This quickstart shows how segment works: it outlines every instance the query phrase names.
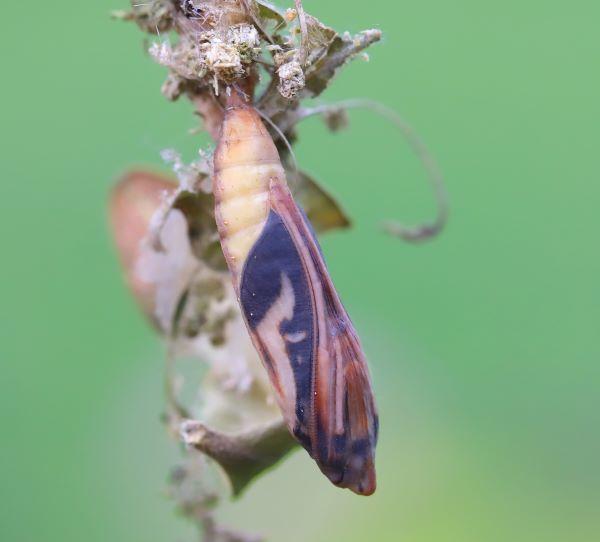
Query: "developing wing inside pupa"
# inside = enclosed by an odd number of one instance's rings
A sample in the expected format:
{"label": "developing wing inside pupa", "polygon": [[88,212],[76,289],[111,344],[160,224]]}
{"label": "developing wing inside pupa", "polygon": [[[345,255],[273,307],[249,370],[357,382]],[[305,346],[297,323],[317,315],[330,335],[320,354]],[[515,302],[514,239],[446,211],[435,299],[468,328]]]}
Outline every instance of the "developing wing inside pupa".
{"label": "developing wing inside pupa", "polygon": [[271,209],[263,231],[248,255],[240,281],[240,302],[254,342],[260,353],[276,390],[279,402],[290,429],[334,484],[349,488],[358,493],[369,494],[375,490],[374,451],[377,435],[377,419],[366,361],[352,324],[331,282],[318,243],[306,218],[294,202],[286,186],[281,181],[273,181],[270,190]]}

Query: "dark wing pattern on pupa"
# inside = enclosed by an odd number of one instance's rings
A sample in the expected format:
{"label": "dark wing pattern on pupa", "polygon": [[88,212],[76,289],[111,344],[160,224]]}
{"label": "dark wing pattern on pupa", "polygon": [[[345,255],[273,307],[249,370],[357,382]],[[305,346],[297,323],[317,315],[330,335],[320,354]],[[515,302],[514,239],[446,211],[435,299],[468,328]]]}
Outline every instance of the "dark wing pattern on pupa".
{"label": "dark wing pattern on pupa", "polygon": [[270,213],[262,233],[248,254],[240,281],[240,301],[253,341],[261,356],[275,387],[277,399],[292,432],[334,484],[368,496],[376,489],[374,455],[378,430],[378,422],[367,364],[358,337],[331,281],[317,240],[305,215],[296,205],[287,187],[275,179],[270,186]]}

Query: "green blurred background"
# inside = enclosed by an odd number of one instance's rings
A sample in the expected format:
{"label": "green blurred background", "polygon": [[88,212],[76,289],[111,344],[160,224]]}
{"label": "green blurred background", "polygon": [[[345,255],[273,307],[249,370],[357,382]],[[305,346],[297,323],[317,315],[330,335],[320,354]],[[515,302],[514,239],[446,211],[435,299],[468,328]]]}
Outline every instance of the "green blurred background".
{"label": "green blurred background", "polygon": [[[495,3],[470,0],[304,2],[306,9],[340,30],[380,27],[386,39],[370,51],[371,62],[354,61],[323,98],[371,97],[395,108],[416,127],[435,153],[447,177],[453,212],[447,232],[436,242],[414,248],[382,234],[378,226],[387,217],[415,220],[432,215],[433,204],[419,165],[392,128],[368,113],[352,112],[352,130],[333,136],[316,119],[303,125],[297,160],[336,193],[355,219],[355,230],[326,237],[323,243],[333,275],[361,333],[370,359],[381,412],[377,494],[365,500],[330,486],[303,452],[257,482],[240,502],[225,506],[220,517],[231,524],[270,535],[270,541],[589,541],[600,538],[600,297],[598,248],[600,84],[600,3],[590,0],[536,0]],[[106,223],[106,199],[113,180],[131,164],[160,164],[159,150],[169,146],[181,149],[188,160],[206,140],[187,133],[196,123],[186,102],[170,105],[158,92],[165,73],[143,54],[142,36],[135,26],[109,20],[109,9],[125,7],[125,0],[57,1],[32,4],[11,1],[2,7],[1,158],[2,322],[0,328],[0,540],[5,542],[194,540],[192,528],[177,517],[164,493],[166,473],[178,454],[158,421],[162,406],[162,347],[138,313],[123,287]]]}

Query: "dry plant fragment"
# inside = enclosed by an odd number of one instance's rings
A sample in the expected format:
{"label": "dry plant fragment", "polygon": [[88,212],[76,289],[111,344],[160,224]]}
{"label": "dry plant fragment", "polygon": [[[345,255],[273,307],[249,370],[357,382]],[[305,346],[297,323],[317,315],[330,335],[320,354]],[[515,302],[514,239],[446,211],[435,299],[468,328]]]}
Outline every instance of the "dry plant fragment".
{"label": "dry plant fragment", "polygon": [[183,462],[172,469],[169,481],[169,494],[178,504],[179,512],[196,524],[204,542],[264,542],[264,537],[246,534],[237,532],[219,525],[214,518],[214,510],[219,504],[218,494],[207,486],[208,465],[203,454],[199,452],[190,451]]}
{"label": "dry plant fragment", "polygon": [[186,419],[181,426],[181,435],[185,444],[205,454],[215,460],[225,472],[231,484],[234,497],[238,496],[254,477],[273,466],[297,445],[289,433],[284,423],[280,421],[239,434],[230,435],[212,430],[200,422]]}
{"label": "dry plant fragment", "polygon": [[278,92],[286,99],[291,100],[297,97],[299,93],[305,86],[305,77],[304,72],[299,62],[295,60],[280,65],[277,71],[279,78]]}
{"label": "dry plant fragment", "polygon": [[152,34],[165,33],[172,29],[176,12],[173,0],[153,0],[145,2],[132,0],[132,7],[130,11],[119,10],[112,13],[113,17],[124,20],[136,22],[142,31]]}
{"label": "dry plant fragment", "polygon": [[124,176],[113,188],[110,199],[110,220],[116,245],[126,282],[138,304],[147,318],[156,326],[160,326],[155,310],[156,300],[156,289],[155,285],[144,280],[138,273],[138,263],[142,254],[142,241],[147,235],[154,216],[157,210],[161,206],[168,194],[175,189],[176,184],[173,180],[149,171],[133,170]]}

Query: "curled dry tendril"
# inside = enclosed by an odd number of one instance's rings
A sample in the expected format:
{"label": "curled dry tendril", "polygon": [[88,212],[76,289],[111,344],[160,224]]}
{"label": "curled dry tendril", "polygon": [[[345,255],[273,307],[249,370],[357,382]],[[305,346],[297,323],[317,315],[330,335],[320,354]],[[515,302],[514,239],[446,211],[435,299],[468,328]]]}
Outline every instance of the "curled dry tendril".
{"label": "curled dry tendril", "polygon": [[444,228],[447,222],[449,214],[448,197],[443,176],[437,162],[423,141],[410,125],[394,110],[376,101],[365,99],[351,99],[343,101],[307,108],[300,108],[294,122],[296,124],[307,118],[314,116],[321,116],[351,109],[367,109],[385,118],[394,124],[424,167],[428,181],[432,188],[436,202],[437,212],[433,221],[413,226],[407,226],[395,221],[386,221],[383,228],[392,235],[399,237],[408,242],[415,243],[424,242],[437,236]]}

